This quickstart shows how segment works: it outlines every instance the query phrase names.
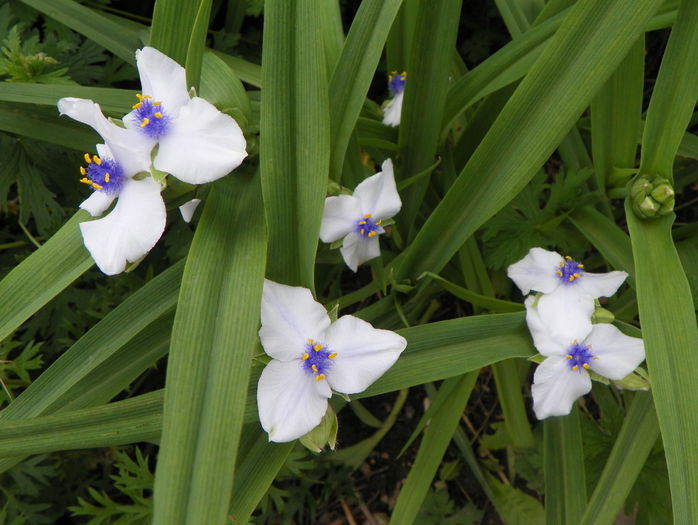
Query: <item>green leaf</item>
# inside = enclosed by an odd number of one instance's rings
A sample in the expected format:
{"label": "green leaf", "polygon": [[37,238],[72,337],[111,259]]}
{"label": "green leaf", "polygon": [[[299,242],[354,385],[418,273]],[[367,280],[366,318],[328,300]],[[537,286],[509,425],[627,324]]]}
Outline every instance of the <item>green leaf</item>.
{"label": "green leaf", "polygon": [[179,522],[224,523],[233,484],[233,472],[229,459],[235,456],[241,432],[252,352],[256,344],[265,262],[266,241],[261,207],[261,195],[257,178],[237,173],[217,183],[211,192],[195,235],[185,267],[172,336],[167,374],[162,436],[154,489],[154,525]]}
{"label": "green leaf", "polygon": [[542,505],[533,497],[511,486],[502,483],[489,473],[484,473],[493,495],[493,503],[500,517],[505,525],[543,525],[545,522],[545,513]]}
{"label": "green leaf", "polygon": [[104,112],[122,116],[130,110],[135,98],[135,91],[111,88],[87,87],[75,85],[46,85],[19,82],[15,83],[0,83],[0,101],[11,102],[23,104],[51,105],[54,110],[58,100],[63,97],[73,97],[90,99],[100,104],[101,108]]}
{"label": "green leaf", "polygon": [[210,15],[211,15],[211,0],[201,0],[198,5],[198,9],[191,28],[191,33],[187,47],[185,64],[186,70],[187,85],[192,86],[198,91],[206,43],[206,39]]}
{"label": "green leaf", "polygon": [[[205,4],[210,4],[211,0],[158,0],[154,5],[152,24],[150,34],[149,45],[157,49],[182,65],[186,64],[188,51],[199,12]],[[203,7],[204,14],[207,9]],[[188,77],[187,81],[193,80]],[[207,21],[204,25],[208,26]]]}

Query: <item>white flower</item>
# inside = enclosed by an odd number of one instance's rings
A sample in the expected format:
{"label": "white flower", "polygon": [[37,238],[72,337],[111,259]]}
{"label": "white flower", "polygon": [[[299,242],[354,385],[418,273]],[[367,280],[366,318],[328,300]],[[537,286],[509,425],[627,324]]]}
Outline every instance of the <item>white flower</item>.
{"label": "white flower", "polygon": [[202,199],[194,198],[179,206],[179,210],[181,214],[183,219],[186,223],[190,222],[196,210],[201,202]]}
{"label": "white flower", "polygon": [[190,98],[186,82],[185,70],[176,62],[151,46],[136,51],[136,59],[143,90],[131,112],[122,119],[125,125],[140,132],[143,140],[153,145],[157,142],[159,147],[152,164],[156,169],[168,173],[187,183],[200,184],[215,180],[225,175],[238,166],[246,156],[246,142],[239,126],[233,118],[220,112],[210,103],[199,97]]}
{"label": "white flower", "polygon": [[382,171],[362,181],[356,188],[352,196],[344,195],[327,197],[319,236],[323,242],[330,243],[344,238],[341,253],[348,267],[356,272],[359,265],[380,255],[378,236],[384,232],[381,223],[397,214],[401,207],[401,202],[394,179],[392,161],[388,159],[382,163]]}
{"label": "white flower", "polygon": [[584,265],[568,257],[563,257],[557,253],[535,247],[523,259],[509,266],[507,273],[525,295],[534,290],[545,294],[539,298],[538,310],[552,331],[561,330],[566,325],[582,318],[589,319],[594,311],[594,299],[612,295],[627,278],[627,272],[615,271],[599,274],[589,273],[584,270]]}
{"label": "white flower", "polygon": [[553,333],[540,314],[538,307],[532,306],[536,298],[529,296],[525,301],[527,312],[526,320],[535,346],[541,354],[547,357],[536,369],[531,389],[533,397],[533,409],[538,419],[569,414],[575,400],[591,390],[591,381],[587,370],[591,369],[600,375],[613,380],[620,380],[632,372],[646,358],[642,339],[626,336],[611,324],[601,324],[591,325],[587,318],[579,318],[574,322],[564,325]]}
{"label": "white flower", "polygon": [[384,108],[384,113],[383,124],[394,127],[399,125],[401,120],[401,113],[406,77],[406,73],[398,74],[397,72],[393,72],[388,77],[388,86],[393,98],[388,101]]}
{"label": "white flower", "polygon": [[333,323],[322,305],[314,301],[310,291],[305,288],[287,286],[265,279],[262,299],[260,339],[266,352],[272,359],[263,371],[258,384],[257,398],[260,421],[271,441],[286,442],[301,437],[319,424],[326,411],[333,390],[350,395],[363,391],[393,365],[406,346],[405,339],[391,331],[376,329],[366,322],[353,316],[343,316]]}
{"label": "white flower", "polygon": [[165,205],[160,194],[161,185],[149,177],[139,180],[133,180],[134,175],[148,170],[150,163],[150,146],[142,141],[137,132],[119,127],[105,118],[97,104],[88,100],[63,97],[58,104],[59,111],[93,127],[102,137],[106,144],[97,144],[98,155],[84,154],[86,166],[81,167],[82,182],[92,187],[94,193],[79,206],[94,216],[101,216],[117,197],[118,202],[110,214],[99,220],[80,223],[80,227],[86,247],[101,270],[108,276],[123,272],[127,263],[139,260],[154,246],[164,231],[166,219]]}

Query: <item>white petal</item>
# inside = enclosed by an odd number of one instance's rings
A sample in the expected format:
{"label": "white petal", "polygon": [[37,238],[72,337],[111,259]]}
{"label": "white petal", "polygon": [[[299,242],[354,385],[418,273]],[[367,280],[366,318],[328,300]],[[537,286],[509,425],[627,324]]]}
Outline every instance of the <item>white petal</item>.
{"label": "white petal", "polygon": [[100,216],[111,204],[116,197],[116,195],[109,194],[103,191],[97,190],[93,191],[92,195],[82,202],[79,207],[85,210],[94,217]]}
{"label": "white petal", "polygon": [[567,340],[571,341],[575,339],[582,341],[591,332],[591,317],[595,308],[593,298],[577,292],[576,287],[562,285],[553,292],[539,297],[537,311],[550,336],[558,340]]}
{"label": "white petal", "polygon": [[401,200],[398,194],[394,177],[392,161],[388,158],[382,165],[382,171],[362,181],[356,188],[353,194],[360,202],[362,210],[362,214],[371,214],[374,220],[381,220],[391,218],[397,214],[401,208]]}
{"label": "white petal", "polygon": [[404,92],[401,92],[388,102],[384,109],[384,113],[383,124],[394,127],[399,125],[401,120],[401,112]]}
{"label": "white petal", "polygon": [[338,354],[332,361],[332,366],[327,374],[327,379],[330,385],[334,390],[342,393],[351,394],[361,392],[387,371],[397,360],[407,343],[403,337],[389,330],[377,329],[367,322],[353,316],[348,315],[342,317],[330,326],[326,334],[326,340],[329,351]]}
{"label": "white petal", "polygon": [[561,283],[556,272],[559,268],[560,262],[563,262],[563,258],[557,253],[536,247],[530,249],[528,254],[524,258],[508,267],[507,272],[508,277],[513,280],[525,296],[532,290],[545,293],[549,293],[556,289]]}
{"label": "white petal", "polygon": [[165,110],[170,115],[175,117],[183,105],[190,101],[187,86],[185,69],[175,61],[154,48],[150,47],[145,47],[136,52],[136,60],[142,87],[143,95],[151,96],[156,101],[162,102]]}
{"label": "white petal", "polygon": [[181,214],[183,219],[186,223],[190,222],[197,208],[201,202],[201,199],[194,198],[179,207],[179,210]]}
{"label": "white petal", "polygon": [[323,343],[324,334],[330,324],[330,319],[324,307],[313,299],[311,292],[306,288],[288,286],[265,279],[263,290],[261,310],[261,327],[259,334],[261,341],[266,353],[273,358],[284,361],[288,361],[299,358],[303,354],[308,339],[313,339]]}
{"label": "white petal", "polygon": [[591,353],[599,358],[593,359],[589,364],[594,371],[607,378],[617,380],[622,379],[636,369],[645,358],[643,339],[627,336],[611,324],[596,324],[584,343],[591,345]]}
{"label": "white petal", "polygon": [[598,274],[594,273],[584,273],[582,277],[575,284],[585,293],[589,295],[593,298],[604,297],[608,297],[614,294],[621,285],[627,279],[628,273],[621,271],[613,271],[611,272]]}
{"label": "white petal", "polygon": [[68,97],[58,100],[58,108],[61,115],[66,115],[75,120],[91,127],[100,135],[110,149],[113,157],[122,168],[126,176],[130,177],[139,172],[148,170],[150,165],[150,155],[154,142],[136,131],[119,127],[105,117],[102,113],[99,105],[90,100]]}
{"label": "white petal", "polygon": [[345,236],[354,229],[357,221],[362,217],[360,203],[356,197],[345,195],[326,197],[320,232],[320,239],[326,243],[331,243]]}
{"label": "white petal", "polygon": [[533,304],[535,297],[530,296],[525,300],[526,312],[526,321],[535,346],[539,353],[545,356],[561,355],[565,355],[567,349],[574,338],[564,337],[553,337],[547,325],[543,322],[537,309]]}
{"label": "white petal", "polygon": [[213,181],[227,174],[239,165],[247,155],[245,138],[239,126],[233,118],[217,110],[213,105],[201,98],[195,97],[186,105],[181,108],[178,118],[172,119],[167,134],[160,139],[158,153],[153,163],[157,169],[171,174],[182,181],[192,184],[201,184]]}
{"label": "white petal", "polygon": [[534,374],[534,382],[531,388],[533,399],[533,408],[537,418],[542,419],[552,416],[568,415],[575,400],[591,391],[591,381],[587,372],[581,369],[576,371],[572,371],[563,357],[554,356],[549,357],[538,366]]}
{"label": "white petal", "polygon": [[317,381],[303,370],[299,360],[284,362],[273,360],[264,368],[258,383],[257,398],[259,416],[262,427],[269,433],[269,440],[276,442],[287,442],[301,437],[319,424],[326,411],[331,391],[325,380]]}
{"label": "white petal", "polygon": [[355,232],[351,232],[345,238],[342,247],[340,251],[347,266],[355,272],[357,271],[359,265],[380,255],[380,249],[378,236],[370,238],[364,238]]}
{"label": "white petal", "polygon": [[166,210],[160,192],[162,187],[150,177],[139,181],[128,179],[122,188],[116,205],[112,212],[102,219],[80,223],[80,227],[86,247],[101,270],[109,276],[124,271],[127,261],[135,262],[145,255],[156,243],[163,233],[166,220]]}

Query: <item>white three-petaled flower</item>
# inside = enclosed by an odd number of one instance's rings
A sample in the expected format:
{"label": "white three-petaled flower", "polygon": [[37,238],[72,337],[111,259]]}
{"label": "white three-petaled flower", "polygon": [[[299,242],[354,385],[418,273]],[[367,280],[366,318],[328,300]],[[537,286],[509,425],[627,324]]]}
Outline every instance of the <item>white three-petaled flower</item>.
{"label": "white three-petaled flower", "polygon": [[383,111],[384,113],[383,124],[394,127],[399,125],[401,121],[401,114],[406,77],[406,73],[399,74],[396,72],[392,72],[388,78],[388,86],[393,98],[388,101],[385,106]]}
{"label": "white three-petaled flower", "polygon": [[263,371],[258,384],[257,398],[260,421],[271,441],[286,442],[301,437],[319,424],[326,411],[332,388],[339,393],[351,394],[363,391],[393,365],[406,346],[405,339],[392,331],[376,329],[363,320],[347,315],[332,323],[324,307],[315,301],[307,288],[287,286],[265,279],[262,299],[260,339],[267,354],[272,358]]}
{"label": "white three-petaled flower", "polygon": [[397,214],[402,206],[395,182],[392,161],[388,159],[382,163],[382,171],[362,181],[356,188],[352,196],[343,195],[326,198],[320,233],[320,237],[323,242],[330,243],[344,238],[341,253],[348,267],[356,272],[359,265],[380,255],[378,236],[384,232],[381,223]]}
{"label": "white three-petaled flower", "polygon": [[79,206],[94,216],[102,215],[116,197],[120,197],[113,211],[102,219],[80,224],[85,244],[100,269],[109,276],[123,271],[127,263],[141,259],[155,244],[165,228],[165,207],[160,195],[161,185],[148,175],[136,181],[133,176],[141,172],[150,173],[151,151],[157,142],[159,146],[153,164],[158,170],[165,171],[186,182],[197,184],[215,180],[239,165],[246,155],[244,137],[237,123],[230,117],[221,113],[205,100],[195,97],[190,99],[186,86],[184,69],[172,60],[153,48],[146,47],[136,53],[145,95],[139,95],[139,101],[124,119],[126,129],[105,118],[98,104],[88,100],[68,97],[58,100],[59,112],[88,125],[100,134],[106,144],[97,146],[99,156],[84,155],[87,166],[81,167],[82,181],[93,188],[94,194]]}
{"label": "white three-petaled flower", "polygon": [[578,319],[590,319],[595,307],[593,299],[612,295],[627,278],[627,273],[620,271],[598,274],[585,272],[584,265],[568,257],[563,258],[560,254],[535,247],[523,259],[509,266],[507,273],[525,295],[532,290],[544,293],[537,305],[542,316],[549,321],[550,329],[554,332],[561,330],[569,323],[574,323]]}
{"label": "white three-petaled flower", "polygon": [[588,318],[579,317],[574,321],[559,327],[553,335],[547,319],[543,318],[538,308],[534,306],[535,298],[530,295],[525,301],[527,313],[526,320],[536,348],[546,358],[536,369],[531,389],[533,397],[533,408],[538,419],[569,414],[575,400],[591,390],[591,380],[587,371],[589,368],[600,375],[613,380],[620,380],[630,374],[646,358],[642,339],[626,336],[610,324],[591,324]]}

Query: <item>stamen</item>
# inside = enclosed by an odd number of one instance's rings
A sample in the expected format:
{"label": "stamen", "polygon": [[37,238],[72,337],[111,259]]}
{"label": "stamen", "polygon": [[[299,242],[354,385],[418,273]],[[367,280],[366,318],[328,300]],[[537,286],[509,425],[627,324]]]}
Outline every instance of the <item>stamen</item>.
{"label": "stamen", "polygon": [[86,175],[86,171],[84,167],[81,166],[80,168],[80,172],[82,175]]}
{"label": "stamen", "polygon": [[108,183],[109,183],[110,175],[107,171],[105,174],[105,182]]}
{"label": "stamen", "polygon": [[377,225],[381,225],[382,221],[383,220],[379,220],[374,223]]}
{"label": "stamen", "polygon": [[84,177],[85,178],[80,179],[81,184],[82,183],[91,185],[93,183],[88,178]]}
{"label": "stamen", "polygon": [[92,163],[92,160],[89,154],[90,153],[85,153],[84,156],[85,161],[89,164]]}
{"label": "stamen", "polygon": [[313,349],[317,352],[318,352],[322,349],[322,345],[320,344],[316,344],[318,345],[313,346]]}
{"label": "stamen", "polygon": [[153,114],[155,115],[154,116],[159,119],[159,118],[163,118],[161,117],[163,116],[161,112],[157,112]]}
{"label": "stamen", "polygon": [[559,266],[562,268],[564,267],[564,262],[560,262]]}
{"label": "stamen", "polygon": [[584,264],[577,264],[577,267],[582,269],[584,268]]}
{"label": "stamen", "polygon": [[577,371],[579,367],[577,366],[579,365],[574,365],[572,368],[573,371]]}
{"label": "stamen", "polygon": [[311,367],[312,371],[317,374],[318,372],[318,370],[317,365],[313,364]]}
{"label": "stamen", "polygon": [[359,221],[358,224],[361,225],[365,225],[366,223],[365,219],[364,221]]}
{"label": "stamen", "polygon": [[137,103],[133,105],[132,104],[132,109],[140,109],[142,107],[142,103],[138,102],[140,103]]}
{"label": "stamen", "polygon": [[574,280],[574,276],[570,276],[569,278],[569,282],[572,282]]}
{"label": "stamen", "polygon": [[317,375],[315,379],[319,382],[320,380],[325,379],[325,375],[324,374],[321,374]]}
{"label": "stamen", "polygon": [[600,358],[597,356],[592,356],[592,359],[597,360]]}
{"label": "stamen", "polygon": [[557,274],[561,277],[563,276],[562,271],[558,270],[557,269],[556,274]]}
{"label": "stamen", "polygon": [[309,354],[308,353],[304,353],[302,356],[302,358],[304,361],[308,359],[309,358]]}
{"label": "stamen", "polygon": [[365,230],[363,229],[360,230],[360,235],[364,236],[365,234]]}
{"label": "stamen", "polygon": [[369,219],[373,216],[370,214],[365,214],[364,213],[363,218],[368,219]]}
{"label": "stamen", "polygon": [[584,369],[588,370],[590,367],[591,366],[587,363],[584,363],[583,366]]}
{"label": "stamen", "polygon": [[153,105],[155,106],[159,106],[163,103],[159,101],[155,102],[153,102]]}
{"label": "stamen", "polygon": [[571,355],[566,355],[565,358],[569,360],[573,359],[573,356]]}
{"label": "stamen", "polygon": [[582,277],[581,276],[579,273],[575,273],[574,272],[573,277],[578,278]]}
{"label": "stamen", "polygon": [[149,121],[150,122],[148,118],[143,118],[143,120],[141,124],[140,125],[141,128],[143,128],[148,125]]}
{"label": "stamen", "polygon": [[368,237],[375,237],[377,235],[375,231],[372,231],[368,233]]}
{"label": "stamen", "polygon": [[92,181],[92,186],[94,189],[101,190],[103,188],[102,186],[97,184],[93,182]]}
{"label": "stamen", "polygon": [[573,259],[569,256],[565,256],[565,259],[569,261],[570,261]]}
{"label": "stamen", "polygon": [[136,95],[135,95],[139,100],[140,101],[144,98],[140,93],[136,93]]}
{"label": "stamen", "polygon": [[337,353],[332,353],[328,355],[329,360],[330,359],[334,359],[337,355]]}
{"label": "stamen", "polygon": [[97,165],[101,165],[101,160],[97,155],[93,155],[93,160]]}

